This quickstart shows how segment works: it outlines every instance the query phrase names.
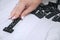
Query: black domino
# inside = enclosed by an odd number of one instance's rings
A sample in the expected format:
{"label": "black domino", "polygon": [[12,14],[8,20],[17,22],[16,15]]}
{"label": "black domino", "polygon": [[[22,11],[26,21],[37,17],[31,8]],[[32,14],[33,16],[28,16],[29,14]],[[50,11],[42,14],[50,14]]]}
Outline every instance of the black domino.
{"label": "black domino", "polygon": [[18,18],[14,20],[9,26],[4,28],[3,31],[11,33],[15,30],[13,28],[21,19],[22,18]]}

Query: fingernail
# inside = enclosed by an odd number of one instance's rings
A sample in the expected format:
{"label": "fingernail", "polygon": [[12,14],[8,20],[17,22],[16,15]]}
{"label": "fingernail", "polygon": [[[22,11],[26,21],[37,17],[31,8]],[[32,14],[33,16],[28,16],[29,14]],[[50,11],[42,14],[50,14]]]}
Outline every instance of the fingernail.
{"label": "fingernail", "polygon": [[22,16],[21,18],[23,21],[24,17],[24,16]]}
{"label": "fingernail", "polygon": [[11,19],[13,17],[9,16],[8,19]]}
{"label": "fingernail", "polygon": [[11,18],[13,19],[17,18],[15,17],[15,16]]}

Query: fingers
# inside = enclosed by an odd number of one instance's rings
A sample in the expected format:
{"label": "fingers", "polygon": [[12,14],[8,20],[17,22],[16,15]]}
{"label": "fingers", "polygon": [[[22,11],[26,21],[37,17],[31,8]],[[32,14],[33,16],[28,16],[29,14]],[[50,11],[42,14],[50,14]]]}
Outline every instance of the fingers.
{"label": "fingers", "polygon": [[27,0],[19,2],[17,6],[15,7],[10,16],[11,16],[10,19],[15,19],[19,17],[20,16],[22,18],[29,14],[31,12],[35,9],[36,9],[40,2],[36,1],[38,2],[34,1],[25,1]]}
{"label": "fingers", "polygon": [[10,18],[13,19],[15,19],[19,17],[24,9],[25,9],[25,4],[21,3],[22,4],[19,4],[15,7],[11,13],[10,17],[11,16]]}
{"label": "fingers", "polygon": [[26,10],[25,9],[21,15],[21,18],[25,17],[27,15],[31,12],[36,8],[36,6],[30,5]]}

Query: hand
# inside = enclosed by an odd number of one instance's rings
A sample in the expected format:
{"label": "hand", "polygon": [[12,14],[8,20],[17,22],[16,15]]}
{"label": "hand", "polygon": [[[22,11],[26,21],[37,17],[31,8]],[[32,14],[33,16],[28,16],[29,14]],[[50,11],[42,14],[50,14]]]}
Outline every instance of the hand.
{"label": "hand", "polygon": [[9,18],[14,19],[15,19],[19,17],[22,18],[24,17],[37,8],[37,7],[41,2],[41,0],[19,0],[19,2],[18,3],[12,11],[10,16],[12,16]]}

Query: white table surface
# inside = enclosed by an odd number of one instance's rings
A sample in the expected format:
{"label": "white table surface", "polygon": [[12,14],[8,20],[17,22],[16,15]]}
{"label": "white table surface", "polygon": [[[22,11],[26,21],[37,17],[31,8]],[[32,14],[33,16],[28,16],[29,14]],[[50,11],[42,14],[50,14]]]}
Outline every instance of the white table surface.
{"label": "white table surface", "polygon": [[[3,31],[3,28],[7,27],[12,21],[13,20],[8,20],[8,18],[13,8],[14,8],[18,1],[16,0],[0,0],[0,40],[60,40],[60,23],[51,21],[51,20],[44,18],[40,19],[35,16],[36,15],[31,14],[27,16],[17,24],[14,28],[14,32],[12,33],[8,33]],[[49,0],[46,0],[47,1],[44,0],[45,3]],[[48,1],[56,1],[54,0],[50,0]]]}

